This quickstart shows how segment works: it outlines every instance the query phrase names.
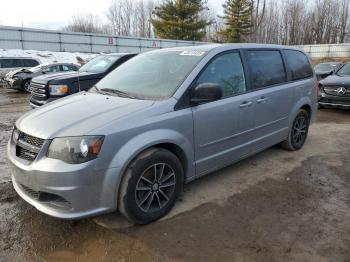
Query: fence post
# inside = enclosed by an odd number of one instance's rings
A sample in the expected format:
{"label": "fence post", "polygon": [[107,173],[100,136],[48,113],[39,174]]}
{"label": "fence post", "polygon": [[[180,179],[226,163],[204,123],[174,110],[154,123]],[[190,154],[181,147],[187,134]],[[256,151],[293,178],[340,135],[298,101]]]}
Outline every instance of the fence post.
{"label": "fence post", "polygon": [[62,44],[62,37],[61,32],[58,32],[59,46],[59,52],[62,52],[63,51]]}
{"label": "fence post", "polygon": [[23,33],[23,29],[19,29],[20,34],[20,38],[21,46],[22,50],[24,50],[24,46]]}

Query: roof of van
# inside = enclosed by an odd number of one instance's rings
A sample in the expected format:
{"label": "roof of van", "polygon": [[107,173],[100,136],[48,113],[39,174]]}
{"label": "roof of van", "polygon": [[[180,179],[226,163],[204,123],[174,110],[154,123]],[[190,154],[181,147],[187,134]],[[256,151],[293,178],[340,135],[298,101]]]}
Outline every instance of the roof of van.
{"label": "roof of van", "polygon": [[228,44],[208,44],[192,46],[184,46],[161,49],[158,49],[159,51],[164,50],[173,50],[184,51],[188,50],[199,51],[210,51],[214,49],[219,48],[227,49],[227,47],[234,49],[249,48],[280,49],[291,49],[295,50],[304,51],[300,48],[291,46],[281,45],[265,44],[245,43],[230,44],[232,43]]}

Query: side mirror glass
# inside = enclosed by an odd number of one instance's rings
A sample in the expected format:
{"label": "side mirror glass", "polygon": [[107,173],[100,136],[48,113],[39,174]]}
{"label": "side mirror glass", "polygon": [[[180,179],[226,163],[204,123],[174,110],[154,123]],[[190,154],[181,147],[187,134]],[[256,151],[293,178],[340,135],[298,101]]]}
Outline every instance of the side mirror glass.
{"label": "side mirror glass", "polygon": [[223,91],[220,85],[215,83],[202,83],[195,87],[192,99],[191,100],[192,103],[197,104],[214,101],[217,100],[221,99],[223,95]]}

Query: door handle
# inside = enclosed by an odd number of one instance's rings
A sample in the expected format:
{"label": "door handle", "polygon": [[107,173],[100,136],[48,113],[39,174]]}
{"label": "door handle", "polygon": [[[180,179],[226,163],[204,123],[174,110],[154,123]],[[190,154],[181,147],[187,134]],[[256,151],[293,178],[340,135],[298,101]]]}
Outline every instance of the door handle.
{"label": "door handle", "polygon": [[252,103],[251,101],[247,101],[243,102],[240,106],[240,108],[244,108],[249,107],[253,104]]}
{"label": "door handle", "polygon": [[255,101],[258,103],[262,103],[266,102],[267,99],[264,97],[262,97],[257,100]]}

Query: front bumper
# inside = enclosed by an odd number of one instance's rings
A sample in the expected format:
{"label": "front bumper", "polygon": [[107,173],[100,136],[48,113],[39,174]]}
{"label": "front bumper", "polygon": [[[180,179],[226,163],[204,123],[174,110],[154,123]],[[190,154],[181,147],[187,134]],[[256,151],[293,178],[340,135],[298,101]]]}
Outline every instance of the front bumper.
{"label": "front bumper", "polygon": [[[47,158],[43,152],[39,153],[36,160],[29,165],[15,155],[15,147],[11,141],[8,142],[7,154],[12,175],[12,179],[13,185],[18,194],[26,201],[40,211],[54,217],[66,219],[76,219],[114,211],[117,207],[117,188],[119,173],[119,168],[112,168],[96,171],[94,161],[76,165],[68,164],[58,160]],[[44,145],[41,151],[45,149]]]}
{"label": "front bumper", "polygon": [[333,108],[350,109],[350,97],[333,96],[324,94],[325,93],[321,93],[321,95],[319,98],[318,103],[320,106]]}
{"label": "front bumper", "polygon": [[14,89],[23,89],[23,83],[22,79],[15,79],[9,78],[5,78],[5,80],[7,83],[9,87],[9,88]]}

